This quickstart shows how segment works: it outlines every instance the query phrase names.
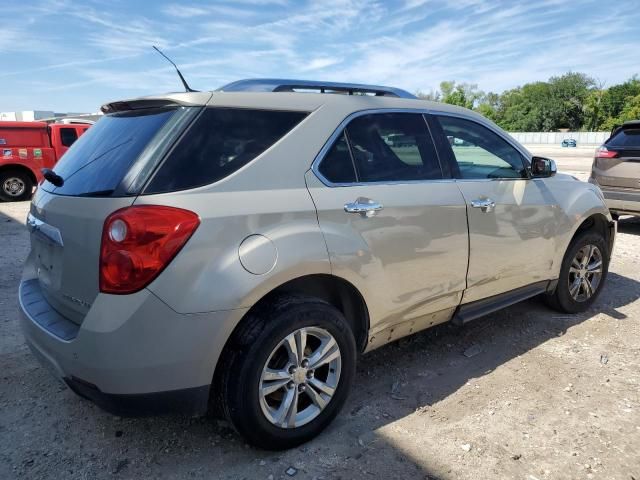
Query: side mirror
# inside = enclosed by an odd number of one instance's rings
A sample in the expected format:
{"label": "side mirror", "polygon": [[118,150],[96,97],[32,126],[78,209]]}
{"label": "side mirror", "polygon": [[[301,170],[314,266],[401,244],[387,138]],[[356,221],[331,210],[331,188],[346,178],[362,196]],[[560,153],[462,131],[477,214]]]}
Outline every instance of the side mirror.
{"label": "side mirror", "polygon": [[531,162],[531,172],[534,178],[546,178],[555,175],[557,171],[557,167],[555,161],[552,159],[541,157],[533,156]]}

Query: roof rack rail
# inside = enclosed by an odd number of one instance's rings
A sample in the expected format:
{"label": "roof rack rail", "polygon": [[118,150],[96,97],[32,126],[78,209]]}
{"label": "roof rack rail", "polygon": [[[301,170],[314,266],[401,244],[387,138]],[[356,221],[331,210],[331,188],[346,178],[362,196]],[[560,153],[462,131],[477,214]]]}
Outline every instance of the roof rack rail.
{"label": "roof rack rail", "polygon": [[293,92],[297,90],[317,90],[321,93],[339,92],[351,95],[356,94],[373,94],[377,96],[389,96],[403,98],[416,99],[416,96],[404,90],[392,87],[361,84],[355,84],[332,82],[301,80],[279,79],[246,79],[230,83],[216,90],[224,92]]}

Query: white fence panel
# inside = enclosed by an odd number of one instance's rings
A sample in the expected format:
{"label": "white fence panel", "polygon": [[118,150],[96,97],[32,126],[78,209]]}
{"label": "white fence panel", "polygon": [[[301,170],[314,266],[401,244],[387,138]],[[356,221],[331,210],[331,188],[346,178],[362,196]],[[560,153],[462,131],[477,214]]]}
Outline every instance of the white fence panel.
{"label": "white fence panel", "polygon": [[548,145],[560,144],[565,139],[575,139],[578,145],[601,145],[609,136],[611,132],[509,132],[518,142],[525,144],[550,144]]}

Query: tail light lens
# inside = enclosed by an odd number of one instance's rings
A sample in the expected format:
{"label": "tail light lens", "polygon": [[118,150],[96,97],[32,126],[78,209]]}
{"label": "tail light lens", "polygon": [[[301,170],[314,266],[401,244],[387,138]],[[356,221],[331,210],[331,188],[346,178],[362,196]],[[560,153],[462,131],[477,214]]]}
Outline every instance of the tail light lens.
{"label": "tail light lens", "polygon": [[196,230],[200,222],[199,217],[191,211],[165,206],[144,205],[129,207],[116,211],[106,219],[103,228],[100,258],[100,292],[115,294],[129,294],[140,290],[150,283],[173,259]]}
{"label": "tail light lens", "polygon": [[606,146],[600,146],[596,151],[596,158],[614,158],[618,156],[618,152],[613,150],[609,150]]}

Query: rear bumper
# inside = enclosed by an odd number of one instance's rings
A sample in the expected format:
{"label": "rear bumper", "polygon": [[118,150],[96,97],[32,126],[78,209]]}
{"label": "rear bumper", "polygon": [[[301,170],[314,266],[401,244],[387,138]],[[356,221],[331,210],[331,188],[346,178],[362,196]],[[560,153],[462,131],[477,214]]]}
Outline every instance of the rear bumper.
{"label": "rear bumper", "polygon": [[209,385],[178,390],[140,394],[112,394],[104,393],[94,385],[79,379],[72,377],[64,379],[69,388],[80,396],[91,401],[104,410],[113,414],[123,416],[138,416],[157,415],[171,413],[177,413],[200,414],[206,411],[209,399]]}
{"label": "rear bumper", "polygon": [[[203,413],[207,410],[210,387],[217,361],[227,339],[245,311],[241,310],[186,315],[177,313],[146,289],[131,295],[98,295],[81,325],[76,325],[56,313],[28,279],[21,283],[19,293],[22,329],[27,343],[41,363],[78,394],[93,401],[105,410],[122,415],[134,415],[179,412],[194,414]],[[75,327],[76,332],[68,334]]]}
{"label": "rear bumper", "polygon": [[636,215],[640,215],[640,190],[631,190],[613,189],[601,186],[600,187],[605,198],[606,204],[610,211],[615,213]]}

